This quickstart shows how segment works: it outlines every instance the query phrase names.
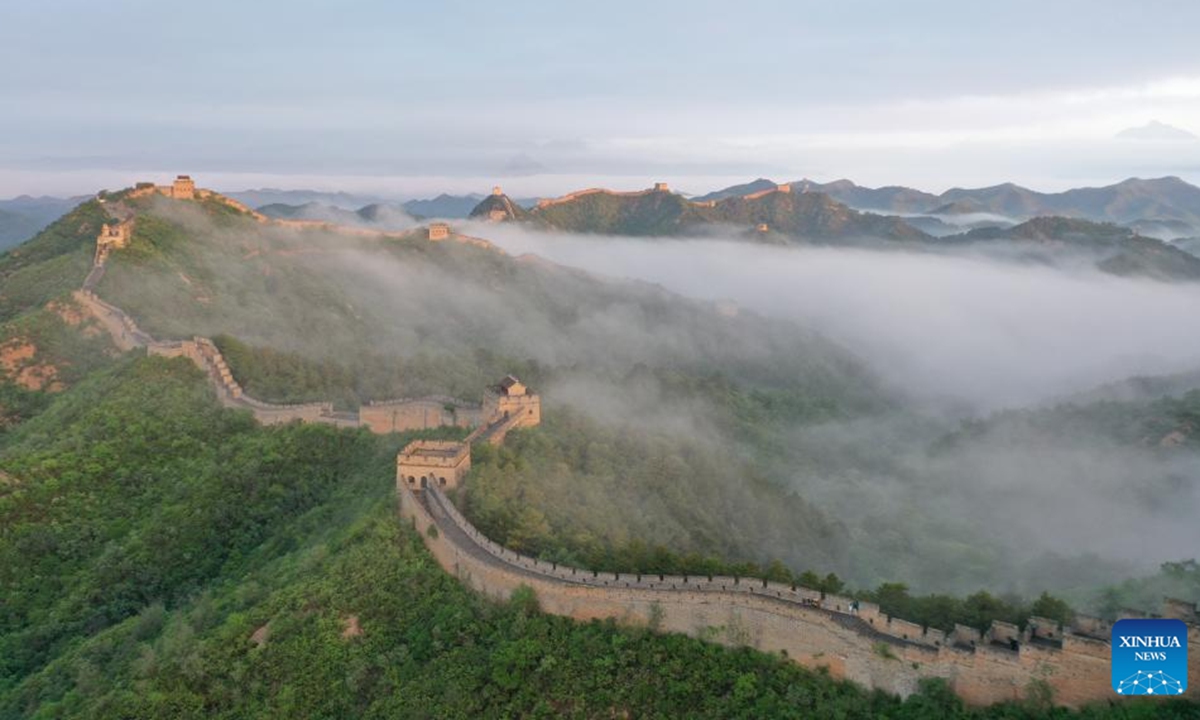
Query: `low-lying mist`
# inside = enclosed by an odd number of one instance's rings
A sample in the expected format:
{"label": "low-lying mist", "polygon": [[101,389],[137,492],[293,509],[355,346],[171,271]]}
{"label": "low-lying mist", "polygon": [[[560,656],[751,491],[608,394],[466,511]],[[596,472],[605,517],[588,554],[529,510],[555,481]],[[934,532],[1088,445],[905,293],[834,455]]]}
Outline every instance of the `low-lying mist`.
{"label": "low-lying mist", "polygon": [[475,229],[513,254],[534,253],[556,262],[612,276],[644,279],[691,297],[730,300],[757,312],[798,322],[842,343],[900,388],[923,397],[964,401],[977,410],[1026,405],[1135,375],[1167,374],[1200,367],[1200,333],[1191,332],[1200,305],[1200,284],[1173,284],[1115,277],[1081,267],[1068,272],[1060,269],[941,254],[807,247],[777,247],[730,241],[594,237],[534,232],[510,226],[488,226]]}

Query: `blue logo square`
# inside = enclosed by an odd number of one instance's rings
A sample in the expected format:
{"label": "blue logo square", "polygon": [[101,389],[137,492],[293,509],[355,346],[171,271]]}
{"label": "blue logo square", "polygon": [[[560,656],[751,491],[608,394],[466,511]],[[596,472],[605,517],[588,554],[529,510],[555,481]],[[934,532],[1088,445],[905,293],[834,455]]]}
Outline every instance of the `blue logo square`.
{"label": "blue logo square", "polygon": [[1187,690],[1187,627],[1183,621],[1175,619],[1124,619],[1115,623],[1112,629],[1112,686],[1116,693],[1123,695],[1180,695]]}

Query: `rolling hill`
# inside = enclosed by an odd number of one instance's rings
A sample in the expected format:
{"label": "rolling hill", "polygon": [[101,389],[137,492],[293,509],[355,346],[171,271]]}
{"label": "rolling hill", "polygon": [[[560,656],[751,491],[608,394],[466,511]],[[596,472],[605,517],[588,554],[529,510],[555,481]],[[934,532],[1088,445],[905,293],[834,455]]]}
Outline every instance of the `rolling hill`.
{"label": "rolling hill", "polygon": [[872,240],[905,241],[930,240],[929,236],[898,219],[857,212],[821,193],[791,192],[785,188],[759,191],[749,196],[731,196],[721,200],[693,201],[665,190],[623,193],[600,190],[581,191],[553,201],[543,201],[526,213],[507,212],[514,204],[504,196],[489,197],[473,211],[473,217],[487,218],[494,207],[504,211],[494,219],[527,220],[539,225],[570,232],[640,236],[701,235],[732,232],[757,241],[830,244],[867,242]]}
{"label": "rolling hill", "polygon": [[22,196],[8,200],[0,200],[0,252],[31,238],[46,226],[66,213],[81,202],[84,198],[66,198]]}
{"label": "rolling hill", "polygon": [[981,228],[961,235],[945,238],[945,242],[963,245],[1002,245],[1005,250],[1019,252],[1024,258],[1057,265],[1065,257],[1088,258],[1100,269],[1115,275],[1147,277],[1162,280],[1200,281],[1200,259],[1171,244],[1142,236],[1131,230],[1117,225],[1096,223],[1084,220],[1050,216],[1036,218],[1009,228]]}
{"label": "rolling hill", "polygon": [[442,218],[451,219],[468,217],[474,207],[485,197],[479,194],[453,195],[443,193],[433,198],[408,200],[403,205],[405,210],[413,216],[428,218]]}
{"label": "rolling hill", "polygon": [[[996,250],[995,258],[1047,264],[1067,268],[1090,266],[1112,274],[1175,281],[1200,281],[1200,262],[1185,250],[1118,225],[1056,216],[1040,216],[1016,225],[981,219],[964,223],[971,229],[964,233],[939,217],[989,215],[988,205],[975,198],[957,198],[937,207],[930,215],[908,221],[898,217],[857,211],[821,192],[792,192],[789,186],[774,186],[745,195],[731,195],[719,200],[694,201],[661,189],[626,194],[595,189],[574,193],[553,201],[543,201],[527,212],[503,195],[493,195],[481,202],[471,214],[476,219],[526,222],[536,227],[570,232],[622,236],[709,236],[779,244],[853,246],[886,249],[902,248],[933,252],[953,252],[974,248]],[[1024,196],[1015,187],[996,190],[998,195],[1019,203]],[[936,238],[913,225],[925,225],[938,234]]]}
{"label": "rolling hill", "polygon": [[995,214],[1019,221],[1039,216],[1054,215],[1127,225],[1140,224],[1148,230],[1152,223],[1162,225],[1163,237],[1172,237],[1184,234],[1200,234],[1200,189],[1174,176],[1152,179],[1131,178],[1109,186],[1076,188],[1056,193],[1042,193],[1009,183],[983,188],[954,188],[937,195],[902,187],[866,188],[845,180],[822,184],[802,180],[791,183],[796,187],[808,186],[856,209],[885,213],[982,212]]}

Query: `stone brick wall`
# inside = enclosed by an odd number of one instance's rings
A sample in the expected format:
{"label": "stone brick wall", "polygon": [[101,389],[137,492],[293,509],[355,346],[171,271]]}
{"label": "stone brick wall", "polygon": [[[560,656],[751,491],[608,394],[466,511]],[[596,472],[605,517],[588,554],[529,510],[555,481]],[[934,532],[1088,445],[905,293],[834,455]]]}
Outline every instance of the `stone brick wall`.
{"label": "stone brick wall", "polygon": [[[766,652],[780,653],[807,667],[827,667],[834,676],[904,696],[915,691],[922,677],[942,677],[969,703],[982,704],[1019,699],[1043,682],[1053,690],[1057,702],[1071,707],[1111,699],[1108,642],[1066,632],[1061,635],[1062,646],[1029,642],[1014,626],[996,622],[986,635],[960,626],[952,636],[880,613],[875,605],[861,602],[858,614],[850,614],[850,599],[751,578],[662,576],[593,572],[538,560],[505,549],[479,533],[437,487],[416,493],[398,482],[401,516],[415,527],[443,568],[477,591],[502,601],[523,584],[535,590],[542,610],[580,620],[611,618],[731,645],[747,645]],[[1189,653],[1200,653],[1200,628],[1192,625],[1189,636]],[[1194,672],[1188,676],[1194,697],[1198,681]],[[1009,640],[1019,639],[1015,651]]]}

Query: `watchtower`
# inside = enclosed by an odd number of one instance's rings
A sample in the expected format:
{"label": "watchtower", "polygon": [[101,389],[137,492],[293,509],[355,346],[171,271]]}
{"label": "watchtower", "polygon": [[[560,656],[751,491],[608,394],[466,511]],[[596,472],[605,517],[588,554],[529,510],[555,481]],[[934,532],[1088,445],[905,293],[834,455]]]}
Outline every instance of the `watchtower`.
{"label": "watchtower", "polygon": [[171,197],[177,199],[183,199],[190,200],[195,198],[195,182],[187,175],[179,175],[174,181],[171,188]]}
{"label": "watchtower", "polygon": [[442,240],[448,238],[450,234],[450,229],[447,223],[431,223],[428,227],[428,239],[432,241]]}
{"label": "watchtower", "polygon": [[519,418],[514,425],[518,427],[532,427],[540,424],[540,397],[531,391],[514,376],[508,375],[501,382],[486,389],[483,397],[482,410],[484,424],[488,424],[504,418],[513,417]]}
{"label": "watchtower", "polygon": [[776,186],[776,191],[782,193],[791,193],[791,184],[780,184]]}
{"label": "watchtower", "polygon": [[668,183],[664,182],[656,182],[653,187],[654,192],[669,192],[669,188]]}
{"label": "watchtower", "polygon": [[503,195],[503,192],[501,186],[497,185],[492,187],[492,196],[499,196]]}
{"label": "watchtower", "polygon": [[470,468],[470,447],[466,443],[450,441],[417,440],[407,445],[397,457],[397,483],[404,483],[411,489],[415,490],[433,486],[444,488],[457,487]]}

